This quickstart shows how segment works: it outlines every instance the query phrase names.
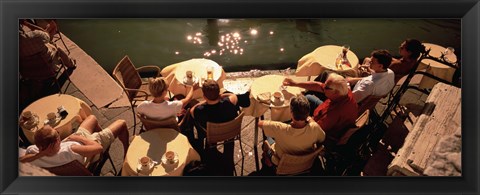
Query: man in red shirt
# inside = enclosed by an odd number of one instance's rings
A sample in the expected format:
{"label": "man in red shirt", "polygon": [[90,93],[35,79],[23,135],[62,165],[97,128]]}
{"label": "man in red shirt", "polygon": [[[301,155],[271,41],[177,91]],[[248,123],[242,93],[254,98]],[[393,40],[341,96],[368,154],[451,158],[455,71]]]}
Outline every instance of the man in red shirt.
{"label": "man in red shirt", "polygon": [[299,87],[312,91],[316,91],[322,93],[324,93],[327,98],[323,103],[318,97],[311,95],[306,96],[310,103],[310,113],[326,134],[327,138],[326,142],[336,143],[349,127],[353,126],[358,114],[358,108],[357,103],[354,99],[351,91],[345,78],[335,73],[331,73],[328,77],[325,83],[313,81],[301,82],[296,82],[289,78],[284,79],[283,85]]}

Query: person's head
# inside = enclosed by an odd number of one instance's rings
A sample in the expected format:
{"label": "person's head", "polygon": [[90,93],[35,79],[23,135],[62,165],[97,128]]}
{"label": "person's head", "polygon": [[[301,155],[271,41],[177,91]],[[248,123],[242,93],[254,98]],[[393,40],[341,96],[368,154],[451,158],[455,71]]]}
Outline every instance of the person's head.
{"label": "person's head", "polygon": [[152,96],[155,97],[161,97],[165,96],[166,92],[167,92],[168,86],[165,81],[162,77],[158,77],[149,80],[149,90]]}
{"label": "person's head", "polygon": [[55,153],[59,151],[60,149],[60,136],[58,132],[50,126],[46,125],[40,129],[36,131],[35,130],[34,137],[35,145],[39,148],[40,152],[48,148],[51,144],[55,144]]}
{"label": "person's head", "polygon": [[220,89],[218,83],[215,81],[210,79],[208,80],[207,80],[203,83],[202,88],[203,96],[208,100],[217,100],[220,96]]}
{"label": "person's head", "polygon": [[292,118],[295,120],[299,121],[303,121],[306,120],[309,115],[309,113],[310,105],[308,100],[305,96],[301,95],[297,95],[292,98],[290,102],[290,110],[292,114]]}
{"label": "person's head", "polygon": [[336,73],[330,73],[325,83],[324,93],[326,97],[332,100],[339,98],[337,97],[342,97],[347,95],[348,93],[348,86],[347,82],[345,78]]}
{"label": "person's head", "polygon": [[371,59],[370,68],[378,72],[380,70],[387,70],[391,63],[392,59],[392,55],[386,50],[376,50],[371,53]]}
{"label": "person's head", "polygon": [[417,59],[420,55],[420,54],[425,52],[425,46],[419,41],[415,39],[407,39],[403,42],[402,42],[399,48],[399,52],[401,56],[406,58]]}

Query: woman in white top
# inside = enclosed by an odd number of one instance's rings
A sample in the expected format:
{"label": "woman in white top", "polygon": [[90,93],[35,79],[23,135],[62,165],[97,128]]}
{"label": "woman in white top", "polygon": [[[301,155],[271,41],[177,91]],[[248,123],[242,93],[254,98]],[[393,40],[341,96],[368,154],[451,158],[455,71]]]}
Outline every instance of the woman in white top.
{"label": "woman in white top", "polygon": [[101,153],[106,151],[106,150],[118,136],[124,147],[124,155],[126,154],[129,144],[128,129],[125,120],[120,119],[115,121],[106,128],[101,129],[95,116],[94,115],[90,115],[81,123],[77,131],[63,140],[61,140],[58,131],[47,125],[36,131],[34,135],[35,145],[29,146],[26,150],[25,155],[19,158],[19,161],[23,163],[28,162],[37,166],[46,168],[58,166],[66,164],[74,160],[77,160],[85,165],[88,162],[94,162],[98,160]]}
{"label": "woman in white top", "polygon": [[48,125],[36,131],[34,136],[35,144],[28,147],[25,155],[19,158],[20,162],[30,162],[37,166],[45,168],[59,166],[68,163],[74,160],[77,160],[82,163],[85,163],[87,158],[90,158],[99,153],[102,152],[103,147],[97,142],[78,135],[72,135],[62,142],[60,139],[59,132]]}
{"label": "woman in white top", "polygon": [[160,120],[165,119],[172,116],[177,116],[177,114],[182,113],[185,106],[192,99],[193,95],[193,91],[199,88],[198,83],[194,83],[193,86],[189,87],[188,92],[185,98],[180,100],[168,101],[167,92],[168,86],[163,78],[155,78],[149,80],[149,90],[154,99],[152,100],[143,101],[142,103],[137,106],[137,112],[142,115],[146,116],[148,118],[156,120]]}

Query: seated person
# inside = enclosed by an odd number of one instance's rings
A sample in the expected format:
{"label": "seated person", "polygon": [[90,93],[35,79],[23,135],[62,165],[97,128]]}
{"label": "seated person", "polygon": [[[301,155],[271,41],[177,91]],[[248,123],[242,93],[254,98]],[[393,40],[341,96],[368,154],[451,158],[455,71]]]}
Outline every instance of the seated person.
{"label": "seated person", "polygon": [[160,120],[168,118],[172,116],[176,116],[185,112],[184,108],[191,100],[193,96],[193,91],[199,88],[198,83],[196,83],[191,87],[189,87],[188,92],[186,97],[180,100],[167,101],[168,86],[163,78],[159,78],[149,79],[149,90],[151,94],[154,98],[153,100],[148,100],[144,101],[137,106],[137,112],[142,115],[146,116],[148,118],[156,120]]}
{"label": "seated person", "polygon": [[41,28],[27,22],[26,23],[24,19],[20,24],[19,34],[20,32],[19,41],[19,58],[27,58],[36,55],[42,55],[43,59],[47,62],[49,62],[53,65],[57,64],[58,56],[65,66],[72,69],[76,68],[76,61],[68,56],[63,49],[59,48],[55,44],[51,42],[51,36],[46,31]]}
{"label": "seated person", "polygon": [[55,20],[35,19],[21,19],[22,25],[24,25],[30,29],[33,30],[39,30],[47,32],[49,35],[51,40],[53,39],[54,35],[58,32],[58,28],[56,23]]}
{"label": "seated person", "polygon": [[290,86],[300,87],[305,89],[322,93],[328,98],[324,102],[317,97],[312,95],[306,95],[306,97],[309,101],[310,105],[310,114],[313,118],[320,126],[325,133],[329,142],[336,143],[349,127],[353,126],[358,115],[358,106],[349,87],[345,78],[335,73],[331,73],[328,77],[325,83],[315,81],[297,82],[287,77],[283,82],[283,85]]}
{"label": "seated person", "polygon": [[[190,113],[197,126],[198,124],[201,128],[206,129],[207,122],[219,123],[226,122],[230,121],[236,118],[238,115],[239,108],[237,104],[238,100],[236,95],[232,93],[228,93],[220,94],[219,86],[217,82],[213,80],[206,80],[203,84],[202,88],[203,96],[205,101],[200,103],[196,105],[190,109]],[[198,139],[201,140],[206,137],[206,132],[202,131],[198,131]]]}
{"label": "seated person", "polygon": [[391,64],[389,68],[395,73],[395,83],[397,83],[403,76],[408,75],[411,70],[414,66],[417,60],[421,53],[425,53],[425,46],[419,41],[415,39],[407,39],[403,42],[402,42],[399,48],[399,53],[401,57],[402,58],[398,59],[393,58]]}
{"label": "seated person", "polygon": [[389,93],[394,86],[394,75],[393,71],[388,68],[391,62],[392,58],[389,52],[385,50],[377,50],[372,52],[370,64],[368,68],[371,70],[371,75],[366,77],[346,77],[347,81],[353,86],[352,94],[357,103],[361,103],[366,97],[371,95],[378,96],[383,96]]}
{"label": "seated person", "polygon": [[293,96],[290,102],[290,110],[292,117],[292,121],[290,124],[274,121],[259,121],[258,126],[263,129],[264,135],[267,136],[267,140],[271,146],[272,152],[264,151],[264,163],[268,166],[272,166],[271,161],[275,167],[278,164],[284,153],[295,155],[296,154],[302,154],[308,152],[313,149],[313,145],[317,143],[322,143],[325,139],[325,133],[322,129],[313,119],[309,117],[309,113],[310,107],[308,99],[304,95]]}
{"label": "seated person", "polygon": [[45,168],[60,166],[75,160],[85,164],[99,160],[100,154],[102,153],[109,147],[116,137],[118,136],[124,147],[124,153],[125,155],[129,146],[128,130],[124,120],[117,120],[106,128],[102,130],[99,125],[94,115],[89,115],[80,125],[77,131],[63,140],[60,140],[60,136],[58,132],[50,126],[47,125],[36,131],[34,135],[35,145],[27,147],[25,155],[19,158],[19,162],[29,162],[34,165]]}

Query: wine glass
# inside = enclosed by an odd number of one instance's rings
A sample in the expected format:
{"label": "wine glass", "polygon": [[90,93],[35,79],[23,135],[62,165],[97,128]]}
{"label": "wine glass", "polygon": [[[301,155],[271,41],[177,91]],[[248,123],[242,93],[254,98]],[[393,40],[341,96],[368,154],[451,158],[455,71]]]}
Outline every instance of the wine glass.
{"label": "wine glass", "polygon": [[344,54],[348,52],[350,48],[350,46],[348,45],[343,45],[342,47],[342,51]]}
{"label": "wine glass", "polygon": [[[283,71],[283,76],[286,78],[290,78],[290,73],[291,75],[290,71],[290,67],[289,67]],[[287,86],[283,85],[283,82],[280,86],[280,90],[282,91],[287,89]]]}

